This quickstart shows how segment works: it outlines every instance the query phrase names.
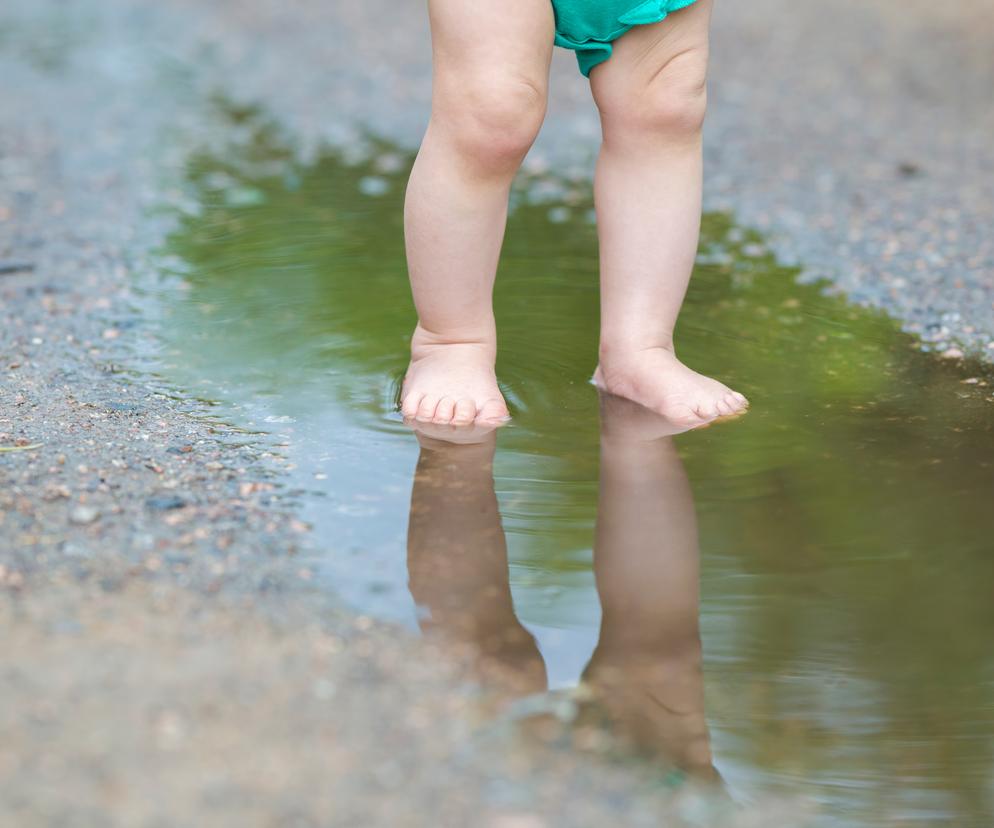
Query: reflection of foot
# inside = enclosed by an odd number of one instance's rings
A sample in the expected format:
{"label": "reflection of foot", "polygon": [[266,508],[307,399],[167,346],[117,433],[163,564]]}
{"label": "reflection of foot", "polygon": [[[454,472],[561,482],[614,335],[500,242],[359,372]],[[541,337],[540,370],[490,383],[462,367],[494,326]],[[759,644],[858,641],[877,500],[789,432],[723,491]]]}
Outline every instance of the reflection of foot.
{"label": "reflection of foot", "polygon": [[508,419],[508,409],[496,381],[494,366],[496,348],[492,341],[449,341],[433,335],[418,326],[412,340],[412,358],[403,384],[401,409],[405,418],[433,424],[466,426],[474,423],[497,426]]}
{"label": "reflection of foot", "polygon": [[673,352],[664,348],[617,352],[603,357],[594,377],[594,383],[601,389],[636,402],[656,412],[684,428],[694,428],[722,418],[740,415],[748,409],[748,402],[743,395],[733,391],[719,382],[692,371],[681,363]]}
{"label": "reflection of foot", "polygon": [[629,659],[632,654],[624,653],[619,660],[609,663],[610,656],[596,653],[584,676],[584,686],[589,696],[580,722],[610,727],[616,736],[641,753],[663,757],[684,770],[705,778],[713,774],[712,756],[708,728],[704,710],[699,648],[688,657],[662,658],[657,652],[640,653],[638,658]]}
{"label": "reflection of foot", "polygon": [[621,441],[637,443],[645,443],[672,436],[688,431],[692,426],[672,420],[629,399],[599,390],[601,430],[602,440]]}
{"label": "reflection of foot", "polygon": [[487,445],[492,456],[496,439],[497,424],[471,424],[466,426],[448,425],[437,425],[433,423],[422,423],[412,419],[405,419],[405,423],[415,432],[419,443],[423,449],[439,451],[456,446]]}

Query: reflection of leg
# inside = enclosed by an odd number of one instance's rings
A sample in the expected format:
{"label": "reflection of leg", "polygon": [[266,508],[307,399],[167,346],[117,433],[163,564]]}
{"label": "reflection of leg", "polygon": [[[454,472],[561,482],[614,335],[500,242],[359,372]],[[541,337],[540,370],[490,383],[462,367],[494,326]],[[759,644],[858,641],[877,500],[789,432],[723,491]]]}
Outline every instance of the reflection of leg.
{"label": "reflection of leg", "polygon": [[625,400],[605,395],[602,399],[601,484],[595,554],[595,570],[603,611],[600,641],[584,677],[622,734],[647,751],[663,754],[688,769],[711,769],[711,755],[704,711],[699,630],[699,553],[695,512],[689,483],[670,435],[680,429]]}
{"label": "reflection of leg", "polygon": [[525,693],[545,690],[545,665],[530,633],[522,627],[515,614],[510,591],[506,545],[495,493],[492,467],[496,435],[491,432],[483,443],[472,445],[455,445],[418,435],[422,445],[413,487],[408,537],[408,563],[411,592],[417,604],[428,612],[422,626],[426,633],[439,634],[457,643],[469,644],[478,655],[481,671],[510,690]]}

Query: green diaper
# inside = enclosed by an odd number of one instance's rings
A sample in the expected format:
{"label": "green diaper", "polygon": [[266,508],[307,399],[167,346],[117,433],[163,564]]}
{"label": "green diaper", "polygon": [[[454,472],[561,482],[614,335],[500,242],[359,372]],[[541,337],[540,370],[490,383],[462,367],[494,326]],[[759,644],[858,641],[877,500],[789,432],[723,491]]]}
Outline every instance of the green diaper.
{"label": "green diaper", "polygon": [[576,51],[580,70],[587,77],[593,68],[610,57],[612,52],[612,42],[636,25],[656,23],[664,19],[668,14],[691,4],[694,0],[552,0],[556,22],[556,44]]}

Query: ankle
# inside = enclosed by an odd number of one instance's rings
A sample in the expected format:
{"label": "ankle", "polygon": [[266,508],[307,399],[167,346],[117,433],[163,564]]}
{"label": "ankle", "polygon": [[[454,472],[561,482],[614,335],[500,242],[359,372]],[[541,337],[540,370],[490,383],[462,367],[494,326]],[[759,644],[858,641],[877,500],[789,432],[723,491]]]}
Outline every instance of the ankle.
{"label": "ankle", "polygon": [[662,336],[636,338],[629,336],[609,336],[602,334],[599,347],[599,359],[602,366],[627,360],[635,355],[649,351],[658,350],[667,351],[675,356],[675,349],[672,336],[660,335]]}
{"label": "ankle", "polygon": [[412,350],[429,349],[442,346],[455,345],[475,346],[489,350],[496,351],[496,331],[494,321],[474,326],[462,326],[458,329],[434,330],[425,326],[419,321],[412,336],[411,343]]}

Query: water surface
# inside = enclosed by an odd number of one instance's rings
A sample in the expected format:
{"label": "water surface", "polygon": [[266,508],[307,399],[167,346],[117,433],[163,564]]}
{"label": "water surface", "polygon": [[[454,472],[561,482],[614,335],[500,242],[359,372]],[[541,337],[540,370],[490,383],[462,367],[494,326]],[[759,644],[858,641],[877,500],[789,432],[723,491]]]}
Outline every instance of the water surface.
{"label": "water surface", "polygon": [[990,380],[977,366],[952,364],[925,354],[890,320],[803,285],[724,215],[706,216],[702,251],[677,338],[683,359],[749,395],[753,411],[736,423],[670,438],[623,407],[604,410],[588,380],[596,360],[597,302],[596,238],[587,188],[549,179],[528,180],[517,190],[496,292],[501,380],[515,418],[492,445],[460,452],[417,440],[398,420],[393,407],[414,317],[402,258],[401,207],[408,157],[382,145],[350,158],[331,151],[304,165],[278,131],[244,111],[233,126],[243,137],[226,153],[192,160],[189,185],[198,209],[182,219],[165,252],[177,278],[165,280],[154,298],[162,344],[155,369],[241,426],[273,432],[294,466],[290,473],[322,553],[312,564],[322,581],[364,612],[476,643],[493,673],[516,675],[520,692],[574,687],[584,675],[591,709],[642,754],[665,754],[692,769],[714,765],[734,799],[786,793],[815,802],[826,825],[990,825],[994,820],[994,419]]}

